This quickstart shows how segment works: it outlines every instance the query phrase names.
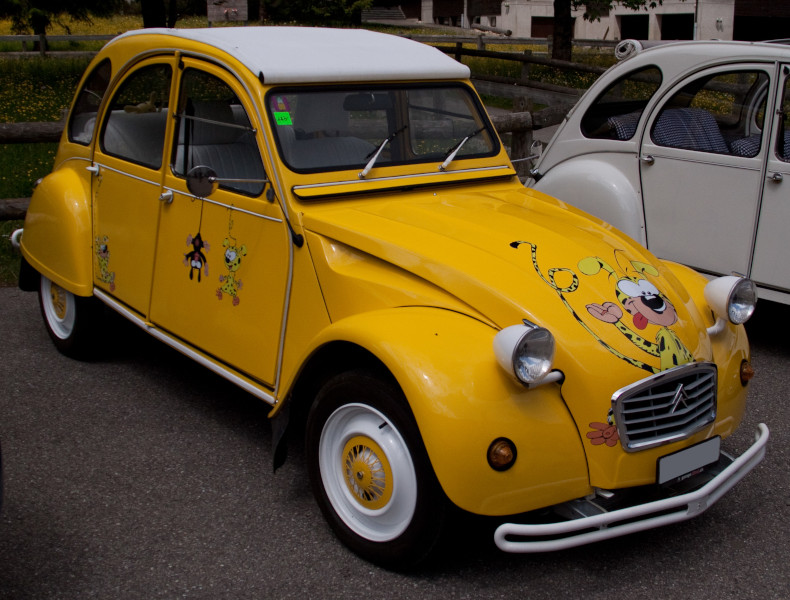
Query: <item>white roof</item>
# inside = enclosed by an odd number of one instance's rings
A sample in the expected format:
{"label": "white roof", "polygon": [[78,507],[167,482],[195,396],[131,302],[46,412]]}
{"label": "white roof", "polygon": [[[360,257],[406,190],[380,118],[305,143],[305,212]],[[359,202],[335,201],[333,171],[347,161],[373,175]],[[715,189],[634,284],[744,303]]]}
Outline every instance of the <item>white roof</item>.
{"label": "white roof", "polygon": [[113,41],[134,35],[157,34],[187,39],[208,44],[232,55],[239,60],[257,76],[262,73],[265,84],[327,82],[457,79],[469,78],[470,69],[433,47],[401,37],[359,29],[343,29],[296,27],[265,27],[221,27],[198,29],[174,29],[152,28],[127,32]]}

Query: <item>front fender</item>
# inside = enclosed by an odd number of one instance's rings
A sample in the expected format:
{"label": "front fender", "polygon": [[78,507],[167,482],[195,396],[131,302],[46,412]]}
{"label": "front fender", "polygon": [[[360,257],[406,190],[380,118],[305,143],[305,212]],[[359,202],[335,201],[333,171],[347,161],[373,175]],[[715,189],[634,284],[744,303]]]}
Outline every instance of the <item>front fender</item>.
{"label": "front fender", "polygon": [[45,177],[35,189],[28,208],[20,248],[25,259],[37,271],[65,289],[77,295],[89,297],[92,293],[92,255],[90,199],[90,186],[88,178],[72,168],[65,167],[58,170]]}
{"label": "front fender", "polygon": [[632,163],[637,159],[632,155],[608,153],[605,160],[594,158],[582,158],[568,160],[550,169],[533,187],[538,190],[566,202],[611,224],[637,241],[645,245],[644,220],[639,182],[630,180],[626,173],[632,170],[638,174],[638,167]]}
{"label": "front fender", "polygon": [[[340,340],[353,343],[368,350],[382,361],[398,381],[413,412],[434,470],[447,496],[458,506],[467,511],[488,515],[516,514],[582,496],[590,492],[585,456],[576,426],[562,399],[559,384],[548,384],[528,391],[497,364],[492,347],[495,329],[467,316],[448,310],[420,307],[381,310],[359,314],[338,321],[322,332],[314,348]],[[500,436],[514,441],[518,452],[515,464],[508,471],[497,472],[488,465],[486,454],[490,444]]]}

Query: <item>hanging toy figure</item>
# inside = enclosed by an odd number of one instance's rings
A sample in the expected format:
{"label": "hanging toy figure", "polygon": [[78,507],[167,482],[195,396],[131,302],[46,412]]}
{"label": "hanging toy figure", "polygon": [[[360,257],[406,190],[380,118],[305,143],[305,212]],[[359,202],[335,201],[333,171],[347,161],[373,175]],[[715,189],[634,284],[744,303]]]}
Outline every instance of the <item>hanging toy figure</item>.
{"label": "hanging toy figure", "polygon": [[187,236],[187,245],[192,245],[192,250],[186,253],[183,261],[185,265],[189,267],[189,279],[193,280],[193,274],[197,271],[197,281],[201,282],[201,269],[204,275],[208,276],[208,269],[207,260],[203,250],[209,251],[210,247],[208,243],[203,241],[199,231],[194,237],[191,234]]}

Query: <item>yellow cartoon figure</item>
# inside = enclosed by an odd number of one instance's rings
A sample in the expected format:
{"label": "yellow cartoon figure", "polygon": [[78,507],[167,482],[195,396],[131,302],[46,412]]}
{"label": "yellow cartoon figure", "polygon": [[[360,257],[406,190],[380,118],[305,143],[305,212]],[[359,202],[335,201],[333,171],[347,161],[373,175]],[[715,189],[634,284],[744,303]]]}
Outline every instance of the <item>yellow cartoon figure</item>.
{"label": "yellow cartoon figure", "polygon": [[[589,313],[600,321],[613,324],[623,335],[637,347],[647,353],[659,358],[659,370],[663,371],[692,361],[693,357],[678,337],[670,328],[678,319],[675,308],[643,274],[658,276],[658,271],[651,265],[632,260],[633,273],[627,273],[616,280],[615,289],[616,296],[622,307],[613,302],[595,303],[586,306]],[[603,260],[597,257],[589,257],[579,261],[579,267],[582,273],[592,276],[603,270],[611,276],[617,276],[613,268]],[[634,327],[638,330],[644,330],[649,323],[660,327],[654,342],[650,342],[623,323],[623,309],[632,316]]]}
{"label": "yellow cartoon figure", "polygon": [[228,275],[220,275],[219,280],[222,285],[217,289],[216,294],[220,301],[223,297],[223,293],[229,295],[233,298],[232,303],[236,307],[239,303],[238,292],[242,286],[242,281],[236,277],[236,273],[241,265],[242,259],[247,253],[246,245],[237,246],[235,240],[232,243],[229,238],[225,238],[222,245],[226,248],[224,256],[225,265],[228,270]]}

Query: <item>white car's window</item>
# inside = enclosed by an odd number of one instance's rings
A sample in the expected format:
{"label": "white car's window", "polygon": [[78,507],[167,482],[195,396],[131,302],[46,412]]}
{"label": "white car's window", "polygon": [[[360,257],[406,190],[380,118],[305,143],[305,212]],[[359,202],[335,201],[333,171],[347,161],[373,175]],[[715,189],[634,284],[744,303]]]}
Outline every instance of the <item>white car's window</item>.
{"label": "white car's window", "polygon": [[782,103],[781,108],[781,113],[779,116],[779,133],[777,140],[776,154],[778,158],[786,162],[790,162],[790,76],[785,79]]}
{"label": "white car's window", "polygon": [[78,93],[70,117],[68,128],[69,140],[76,143],[87,145],[91,142],[97,115],[99,107],[110,81],[111,73],[111,63],[109,59],[105,59],[98,65],[85,80],[84,85]]}
{"label": "white car's window", "polygon": [[122,83],[112,99],[103,124],[100,140],[102,150],[106,153],[145,166],[156,169],[161,167],[168,110],[168,105],[172,70],[168,64],[156,64],[143,67],[133,73]]}
{"label": "white car's window", "polygon": [[298,172],[314,172],[367,167],[372,158],[376,156],[370,169],[388,165],[418,163],[442,163],[457,149],[452,161],[494,155],[499,149],[498,141],[477,99],[465,85],[446,84],[415,86],[384,86],[345,89],[309,88],[274,90],[267,95],[267,107],[282,158],[291,169]]}
{"label": "white car's window", "polygon": [[744,71],[718,73],[698,78],[687,84],[664,105],[652,128],[651,137],[657,145],[697,151],[753,157],[760,152],[769,78],[764,71]]}
{"label": "white car's window", "polygon": [[623,140],[630,140],[635,135],[639,120],[645,107],[662,82],[661,70],[654,66],[648,66],[629,73],[608,86],[600,96],[590,105],[581,121],[582,134],[589,138]]}
{"label": "white car's window", "polygon": [[210,166],[219,178],[253,180],[260,181],[221,181],[220,187],[256,197],[263,192],[265,175],[253,128],[248,115],[238,97],[227,83],[212,75],[196,69],[185,69],[181,82],[174,139],[175,145],[171,167],[175,175],[183,176],[196,166]]}

